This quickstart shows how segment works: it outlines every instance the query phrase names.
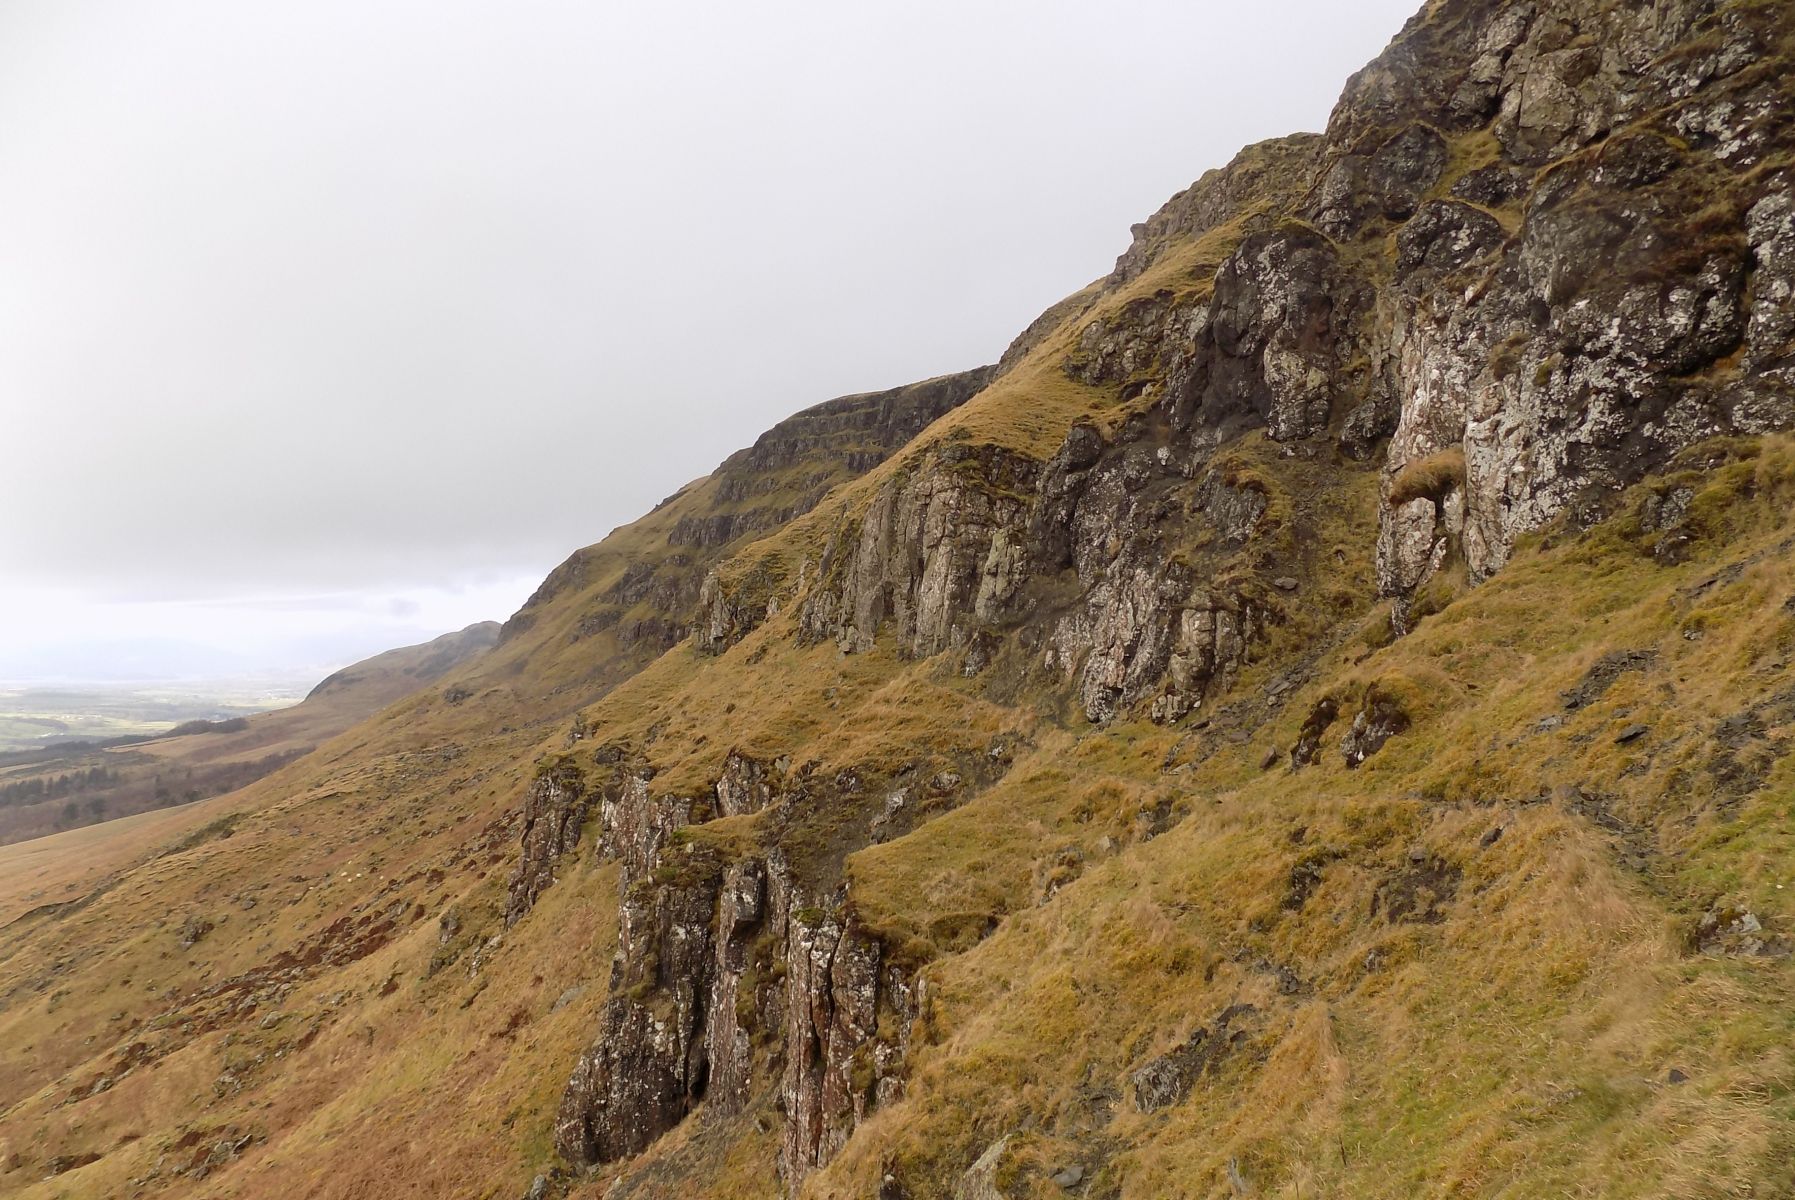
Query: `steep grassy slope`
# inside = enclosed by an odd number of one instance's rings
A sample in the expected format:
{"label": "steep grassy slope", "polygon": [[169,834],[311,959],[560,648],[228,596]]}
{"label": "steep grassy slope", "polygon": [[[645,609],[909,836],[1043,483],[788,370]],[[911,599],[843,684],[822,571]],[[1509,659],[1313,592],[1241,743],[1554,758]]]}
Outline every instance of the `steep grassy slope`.
{"label": "steep grassy slope", "polygon": [[1051,309],[990,370],[812,410],[555,573],[490,654],[215,810],[216,820],[0,933],[0,1181],[18,1195],[649,1197],[1672,1196],[1795,1196],[1793,813],[1795,806],[1795,212],[1788,4],[1439,1],[1351,83],[1326,133],[1254,146],[1145,221],[1114,273]]}
{"label": "steep grassy slope", "polygon": [[[1021,793],[998,788],[904,841],[861,851],[849,865],[859,896],[889,906],[878,918],[919,929],[979,902],[1001,924],[979,947],[941,961],[907,1099],[869,1122],[816,1194],[871,1195],[879,1178],[940,1179],[1008,1137],[997,1162],[1014,1195],[1056,1194],[1046,1176],[1073,1162],[1124,1196],[1229,1194],[1232,1170],[1265,1195],[1788,1195],[1795,1152],[1795,1011],[1788,957],[1794,776],[1786,756],[1795,727],[1795,531],[1789,524],[1795,457],[1782,440],[1714,473],[1687,478],[1718,521],[1698,554],[1673,569],[1654,564],[1637,515],[1658,484],[1613,522],[1526,553],[1488,585],[1454,600],[1398,644],[1374,651],[1349,640],[1244,744],[1203,750],[1153,727],[1119,728],[1053,752]],[[1324,699],[1351,714],[1373,693],[1394,699],[1410,724],[1356,771],[1337,748],[1347,721],[1331,728],[1317,764],[1292,770],[1287,755]],[[1210,1057],[1185,1104],[1142,1114],[1140,1068],[1241,1003],[1256,1009]],[[1188,818],[1141,846],[1132,800],[1153,780]],[[1567,701],[1614,662],[1639,663],[1586,705]],[[1042,846],[1055,846],[1071,882],[1044,887]]]}
{"label": "steep grassy slope", "polygon": [[[831,484],[867,468],[974,391],[987,371],[830,402],[788,420],[711,475],[561,568],[509,626],[502,644],[430,689],[242,792],[164,813],[59,835],[2,852],[0,1035],[13,1050],[0,1066],[0,1190],[16,1191],[54,1172],[50,1195],[119,1195],[141,1188],[189,1189],[272,1136],[289,1147],[266,1186],[287,1194],[289,1171],[311,1172],[319,1196],[408,1181],[429,1196],[507,1179],[544,1153],[548,1110],[602,995],[606,915],[584,910],[570,890],[550,899],[574,913],[565,923],[538,922],[516,961],[525,975],[489,992],[490,971],[469,969],[502,913],[506,862],[517,836],[517,795],[541,743],[560,745],[569,713],[656,655],[666,624],[688,617],[704,568],[734,542],[812,505]],[[561,1043],[524,1030],[540,1057],[513,1061],[520,1029],[487,1039],[520,1012],[529,1020],[583,981],[589,994],[562,1006]],[[468,1124],[474,1101],[435,1082],[450,1067],[481,1085],[482,1136]],[[373,1026],[356,1020],[367,1000],[382,1000],[383,1049],[350,1037]],[[458,1129],[454,1154],[416,1140],[424,1124]],[[354,1123],[365,1151],[340,1155],[340,1122]],[[397,1119],[383,1098],[404,1095],[415,1116]],[[380,991],[412,971],[430,986]],[[352,982],[383,970],[379,985],[364,996]],[[254,1194],[234,1171],[222,1194]],[[486,1041],[487,1056],[462,1062],[464,1047]],[[64,1105],[72,1089],[88,1095],[75,1112]]]}

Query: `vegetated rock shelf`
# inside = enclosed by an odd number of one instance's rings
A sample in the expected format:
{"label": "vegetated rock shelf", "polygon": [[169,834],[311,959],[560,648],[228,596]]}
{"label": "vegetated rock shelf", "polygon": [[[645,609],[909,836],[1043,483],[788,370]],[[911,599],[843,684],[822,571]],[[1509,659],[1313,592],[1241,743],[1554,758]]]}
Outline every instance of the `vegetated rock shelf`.
{"label": "vegetated rock shelf", "polygon": [[1139,225],[1113,273],[1044,313],[990,368],[810,408],[554,574],[483,657],[245,792],[238,816],[119,873],[86,903],[8,925],[0,956],[0,1035],[27,1049],[0,1068],[0,1187],[20,1194],[702,1196],[1020,1197],[1795,1194],[1795,979],[1790,965],[1795,867],[1795,196],[1794,13],[1786,3],[1440,0],[1350,82],[1325,132],[1251,146]]}

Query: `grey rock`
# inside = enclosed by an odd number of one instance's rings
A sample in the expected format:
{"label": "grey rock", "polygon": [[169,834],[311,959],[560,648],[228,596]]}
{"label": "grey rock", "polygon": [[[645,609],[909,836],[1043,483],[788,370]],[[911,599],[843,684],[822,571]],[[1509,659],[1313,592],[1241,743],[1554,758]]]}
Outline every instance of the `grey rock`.
{"label": "grey rock", "polygon": [[998,1176],[1003,1167],[1011,1136],[1005,1135],[986,1149],[963,1174],[956,1184],[953,1194],[955,1200],[1006,1200],[1004,1193],[998,1186]]}
{"label": "grey rock", "polygon": [[1489,166],[1472,171],[1459,178],[1449,191],[1453,197],[1487,208],[1498,208],[1511,203],[1525,196],[1531,185],[1531,174],[1498,166]]}
{"label": "grey rock", "polygon": [[1351,727],[1341,743],[1342,753],[1348,768],[1355,768],[1377,752],[1393,737],[1405,732],[1411,724],[1407,714],[1394,699],[1374,692],[1367,695],[1361,708],[1354,716]]}
{"label": "grey rock", "polygon": [[522,814],[523,826],[521,855],[509,882],[505,916],[506,927],[512,926],[532,908],[541,894],[554,883],[560,860],[576,848],[589,812],[591,798],[577,769],[567,762],[543,769],[525,794]]}
{"label": "grey rock", "polygon": [[1718,906],[1705,914],[1698,923],[1691,939],[1695,949],[1703,953],[1722,954],[1739,957],[1785,957],[1792,950],[1785,939],[1766,936],[1761,920],[1752,911],[1730,906]]}
{"label": "grey rock", "polygon": [[196,916],[190,916],[183,923],[178,935],[178,941],[183,949],[190,949],[207,936],[215,927],[212,921]]}
{"label": "grey rock", "polygon": [[[954,650],[984,683],[1014,668],[1062,683],[1088,720],[1192,718],[1251,664],[1299,580],[1223,571],[1224,562],[1290,562],[1255,544],[1274,511],[1268,491],[1219,468],[1217,453],[1242,433],[1263,434],[1290,463],[1320,463],[1332,439],[1346,455],[1380,463],[1387,498],[1406,469],[1438,454],[1464,463],[1439,489],[1386,505],[1379,519],[1375,576],[1400,634],[1412,623],[1411,598],[1449,563],[1462,563],[1473,585],[1502,569],[1521,534],[1599,518],[1627,488],[1697,441],[1795,426],[1795,216],[1786,175],[1761,166],[1789,137],[1776,90],[1763,87],[1758,16],[1684,0],[1628,5],[1570,1],[1430,11],[1351,83],[1325,134],[1273,142],[1202,179],[1137,228],[1108,285],[1137,280],[1171,247],[1239,219],[1241,234],[1203,289],[1189,279],[1111,306],[1084,295],[1042,317],[1004,357],[1010,366],[1068,319],[1078,334],[1061,367],[1076,382],[1121,396],[1117,425],[1074,424],[1056,451],[1024,452],[951,436],[922,447],[830,532],[817,559],[707,575],[697,588],[640,569],[615,588],[616,605],[668,603],[664,619],[630,632],[604,612],[592,624],[658,646],[691,630],[701,652],[720,653],[787,604],[808,641],[924,657]],[[775,806],[799,778],[733,755],[712,794],[654,796],[645,773],[624,763],[583,800],[543,795],[533,805],[515,891],[525,909],[577,845],[579,802],[600,811],[600,852],[620,863],[626,889],[612,996],[564,1101],[559,1144],[579,1163],[634,1154],[703,1103],[727,1114],[764,1086],[778,1099],[781,1179],[789,1190],[835,1154],[865,1115],[902,1094],[904,1041],[917,992],[836,891],[797,883],[776,855],[708,865],[684,854],[671,834],[685,823]],[[1289,753],[1293,767],[1316,762],[1332,735],[1355,767],[1407,727],[1401,708],[1372,696],[1348,714],[1330,697],[1315,703]],[[1226,1015],[1130,1074],[1143,1112],[1177,1103],[1241,1033]],[[1391,922],[1443,922],[1461,881],[1458,867],[1423,852],[1395,863],[1375,894]],[[713,550],[772,520],[730,475],[727,504],[678,530],[682,551]],[[1690,500],[1673,489],[1643,501],[1642,529],[1661,564],[1688,553]],[[1712,953],[1776,954],[1780,944],[1750,912],[1716,910],[1693,938]],[[1565,694],[1568,711],[1594,704],[1619,677],[1650,662],[1623,651]],[[1453,180],[1446,140],[1488,128],[1500,159]],[[1001,1138],[958,1180],[957,1195],[993,1196],[1010,1141]],[[1203,742],[1253,740],[1237,713],[1218,717]],[[755,448],[765,462],[786,461],[813,426]],[[1281,704],[1298,683],[1277,675],[1265,698]],[[1728,171],[1753,179],[1719,204]],[[1394,235],[1394,287],[1381,243]]]}
{"label": "grey rock", "polygon": [[1317,225],[1332,237],[1340,238],[1355,234],[1367,221],[1378,216],[1399,219],[1412,215],[1419,200],[1439,178],[1448,158],[1448,147],[1438,131],[1416,123],[1396,133],[1369,154],[1350,153],[1337,158],[1324,177],[1310,215]]}
{"label": "grey rock", "polygon": [[1502,227],[1494,217],[1471,205],[1446,201],[1428,201],[1402,228],[1397,237],[1397,276],[1404,281],[1419,274],[1424,282],[1433,283],[1440,276],[1461,270],[1500,247],[1506,237]]}
{"label": "grey rock", "polygon": [[1257,1009],[1246,1003],[1225,1008],[1210,1027],[1197,1027],[1179,1047],[1149,1061],[1131,1074],[1135,1106],[1140,1112],[1151,1113],[1182,1101],[1202,1075],[1218,1068],[1230,1053],[1245,1043],[1249,1034],[1239,1027],[1257,1017]]}

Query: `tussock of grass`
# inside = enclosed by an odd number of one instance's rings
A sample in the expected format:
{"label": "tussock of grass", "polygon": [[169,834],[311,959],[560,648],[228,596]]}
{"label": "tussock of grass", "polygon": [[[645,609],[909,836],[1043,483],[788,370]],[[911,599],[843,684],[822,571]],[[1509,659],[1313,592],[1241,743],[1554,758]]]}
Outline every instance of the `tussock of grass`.
{"label": "tussock of grass", "polygon": [[1465,480],[1466,462],[1462,446],[1452,446],[1412,461],[1400,468],[1391,480],[1385,502],[1393,509],[1420,499],[1440,502],[1453,490],[1462,487]]}

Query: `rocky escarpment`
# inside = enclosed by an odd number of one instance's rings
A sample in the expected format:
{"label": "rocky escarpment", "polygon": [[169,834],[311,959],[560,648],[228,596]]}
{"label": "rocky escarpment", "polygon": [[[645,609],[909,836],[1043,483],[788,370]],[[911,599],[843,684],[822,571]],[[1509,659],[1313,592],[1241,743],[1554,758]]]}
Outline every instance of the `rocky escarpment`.
{"label": "rocky escarpment", "polygon": [[522,833],[519,860],[509,882],[505,918],[506,926],[512,925],[528,911],[544,891],[555,882],[558,864],[577,848],[590,810],[590,797],[581,771],[570,759],[563,757],[543,765],[526,794],[521,811]]}
{"label": "rocky escarpment", "polygon": [[996,368],[985,367],[882,392],[848,396],[822,403],[784,420],[759,437],[751,447],[733,454],[714,471],[715,491],[710,514],[682,517],[669,534],[671,544],[711,547],[780,527],[814,506],[837,482],[866,472],[912,439],[936,419],[962,404],[990,381]]}
{"label": "rocky escarpment", "polygon": [[696,798],[655,793],[650,769],[613,748],[611,780],[602,790],[600,854],[621,864],[619,943],[598,1035],[567,1083],[556,1122],[555,1145],[573,1163],[602,1164],[638,1153],[703,1103],[713,1120],[742,1111],[757,1094],[772,1093],[782,1116],[780,1172],[791,1185],[836,1153],[865,1113],[901,1094],[903,1050],[917,1007],[910,979],[846,907],[840,885],[810,875],[777,846],[743,852],[714,838],[712,821],[778,811],[781,821],[826,794],[865,793],[864,782],[846,777],[823,782],[733,753],[709,793]]}
{"label": "rocky escarpment", "polygon": [[0,1193],[195,1197],[529,1196],[534,1200],[658,1197],[1385,1196],[1450,1184],[1465,1195],[1769,1196],[1788,1193],[1795,969],[1788,802],[1795,779],[1795,434],[1725,436],[1788,424],[1792,285],[1789,1],[1523,4],[1438,0],[1353,84],[1327,132],[1250,149],[1145,222],[1121,264],[1032,323],[986,386],[874,465],[866,450],[924,422],[869,403],[764,447],[579,556],[495,648],[242,795],[36,847],[1,902]]}
{"label": "rocky escarpment", "polygon": [[[1520,538],[1553,522],[1589,523],[1609,512],[1616,494],[1698,441],[1795,427],[1795,139],[1785,15],[1776,5],[1669,0],[1633,6],[1452,0],[1431,6],[1348,88],[1325,133],[1256,146],[1143,223],[1111,276],[1053,309],[1005,354],[1006,369],[1039,363],[1102,401],[1067,418],[1047,446],[954,432],[911,447],[785,564],[735,562],[690,591],[698,649],[721,656],[777,614],[797,644],[931,659],[998,695],[1065,698],[1086,723],[1133,717],[1199,730],[1248,673],[1267,664],[1264,711],[1274,710],[1324,642],[1384,599],[1390,636],[1416,627],[1416,595],[1435,579],[1477,584],[1504,568]],[[724,1116],[769,1093],[781,1114],[781,1169],[788,1187],[839,1151],[863,1116],[903,1091],[905,1041],[924,983],[859,923],[839,871],[812,871],[782,850],[785,816],[824,795],[861,821],[847,839],[877,840],[855,788],[735,755],[707,793],[680,799],[623,766],[603,800],[604,853],[623,863],[622,936],[603,1024],[567,1088],[556,1143],[577,1164],[636,1155],[700,1107]],[[1394,691],[1367,686],[1314,701],[1287,761],[1309,769],[1331,745],[1355,769],[1409,730],[1413,715]],[[1135,1082],[1143,1112],[1176,1103],[1233,1033],[1225,1016]],[[1693,516],[1687,490],[1651,507],[1655,543],[1673,557]],[[681,545],[711,545],[737,529],[723,521],[687,527]],[[1348,498],[1374,491],[1376,517],[1351,525]],[[730,821],[757,820],[745,852]]]}
{"label": "rocky escarpment", "polygon": [[[1408,53],[1427,56],[1425,74],[1394,61],[1355,80],[1330,128],[1330,143],[1345,149],[1425,124],[1489,138],[1491,163],[1453,178],[1442,173],[1416,217],[1397,230],[1396,301],[1380,334],[1401,411],[1385,467],[1393,502],[1379,541],[1381,585],[1401,601],[1452,553],[1461,554],[1474,579],[1501,568],[1518,537],[1568,510],[1596,516],[1604,498],[1703,437],[1787,427],[1795,408],[1786,368],[1788,331],[1763,313],[1788,294],[1788,178],[1787,78],[1774,49],[1786,25],[1772,6],[1659,3],[1639,6],[1506,6],[1475,41],[1443,28]],[[1399,487],[1404,469],[1450,448],[1463,454],[1465,476],[1436,497],[1404,498]]]}
{"label": "rocky escarpment", "polygon": [[731,550],[810,511],[830,489],[880,464],[935,420],[966,402],[989,382],[997,368],[985,367],[886,391],[840,397],[787,418],[707,476],[667,500],[641,523],[641,536],[629,541],[627,554],[609,542],[581,550],[553,571],[503,630],[508,643],[547,620],[566,627],[553,648],[584,641],[602,682],[620,679],[691,634],[705,574]]}
{"label": "rocky escarpment", "polygon": [[1101,722],[1140,702],[1162,722],[1183,718],[1248,660],[1253,644],[1284,610],[1279,584],[1296,569],[1290,516],[1275,512],[1266,476],[1223,447],[1258,429],[1275,441],[1301,444],[1341,424],[1341,439],[1365,446],[1387,406],[1367,397],[1357,322],[1368,305],[1369,288],[1346,275],[1336,249],[1310,228],[1286,221],[1246,238],[1225,260],[1210,285],[1188,296],[1153,293],[1085,326],[1064,369],[1088,385],[1121,388],[1144,402],[1109,435],[1088,422],[1073,426],[1057,453],[1043,464],[997,447],[947,445],[880,489],[858,521],[842,526],[825,547],[801,611],[806,633],[852,651],[869,649],[882,625],[902,653],[918,656],[971,647],[974,670],[1008,634],[1030,645],[1039,669],[1072,682],[1087,718]]}
{"label": "rocky escarpment", "polygon": [[[1152,699],[1163,718],[1189,711],[1200,676],[1239,659],[1277,607],[1175,553],[1173,540],[1144,536],[1142,499],[1169,485],[1192,518],[1237,541],[1254,500],[1215,492],[1207,455],[1251,430],[1296,453],[1341,453],[1379,465],[1387,504],[1377,539],[1378,585],[1403,630],[1415,591],[1454,561],[1476,582],[1501,568],[1519,537],[1568,512],[1584,522],[1605,513],[1604,500],[1700,439],[1786,428],[1795,418],[1792,378],[1790,109],[1775,6],[1663,2],[1634,8],[1459,3],[1434,9],[1350,85],[1325,135],[1263,146],[1201,182],[1137,231],[1109,286],[1141,278],[1182,232],[1204,234],[1232,213],[1244,233],[1209,279],[1134,294],[1084,323],[1064,368],[1082,383],[1117,388],[1144,414],[1108,436],[1081,425],[1044,465],[990,446],[945,445],[890,482],[826,548],[802,602],[808,633],[864,650],[886,623],[895,646],[917,656],[968,644],[1035,614],[1012,604],[1031,582],[1073,569],[1084,612],[1062,617],[1045,659],[1082,682],[1086,713],[1103,720],[1120,704]],[[753,623],[736,613],[714,624],[720,643]],[[723,612],[731,597],[714,585],[706,601]]]}

